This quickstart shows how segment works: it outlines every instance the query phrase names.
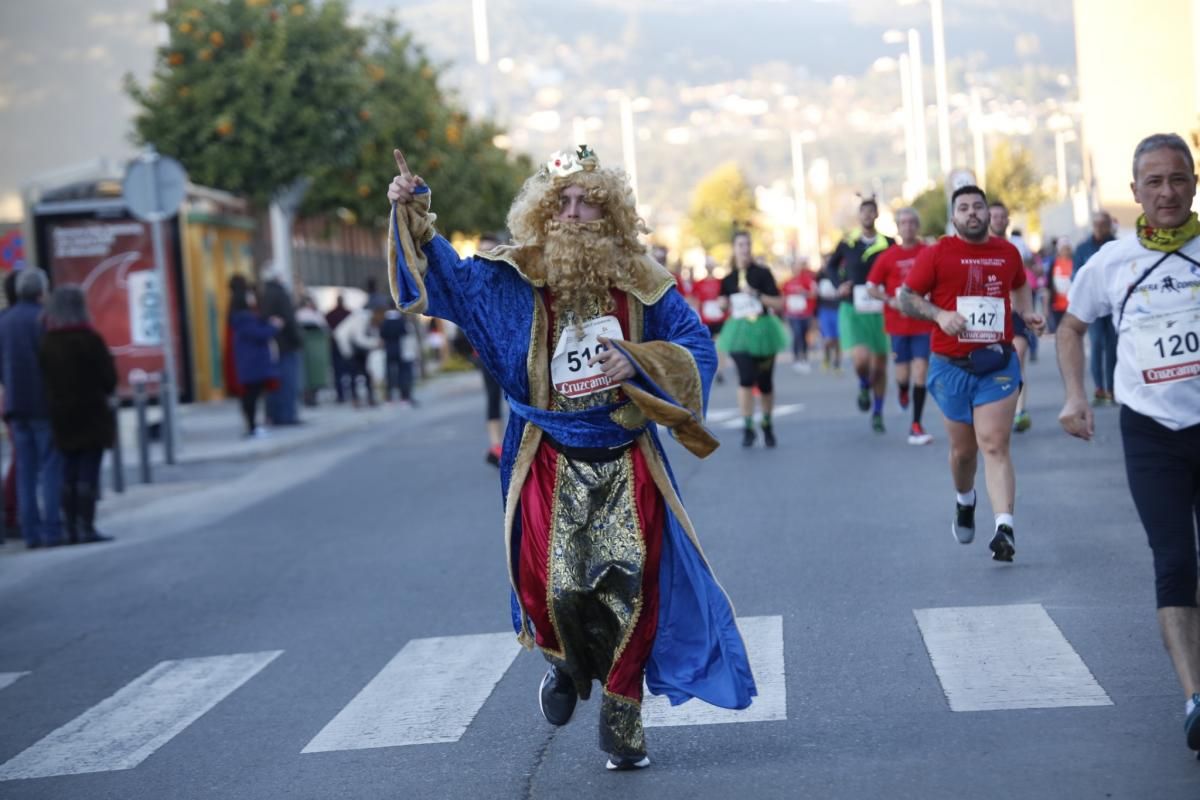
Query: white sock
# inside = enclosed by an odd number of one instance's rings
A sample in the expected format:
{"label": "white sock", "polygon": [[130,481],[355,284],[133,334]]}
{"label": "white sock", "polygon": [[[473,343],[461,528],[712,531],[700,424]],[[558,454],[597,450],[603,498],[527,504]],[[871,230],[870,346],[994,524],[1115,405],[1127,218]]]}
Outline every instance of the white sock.
{"label": "white sock", "polygon": [[995,515],[995,522],[997,530],[1002,525],[1006,525],[1011,529],[1014,525],[1014,519],[1012,514],[1002,513]]}
{"label": "white sock", "polygon": [[959,504],[966,506],[974,506],[976,502],[976,493],[974,489],[972,489],[967,493],[962,493],[960,492],[956,493],[956,499]]}
{"label": "white sock", "polygon": [[1190,716],[1197,704],[1194,698],[1189,698],[1185,704],[1185,716]]}

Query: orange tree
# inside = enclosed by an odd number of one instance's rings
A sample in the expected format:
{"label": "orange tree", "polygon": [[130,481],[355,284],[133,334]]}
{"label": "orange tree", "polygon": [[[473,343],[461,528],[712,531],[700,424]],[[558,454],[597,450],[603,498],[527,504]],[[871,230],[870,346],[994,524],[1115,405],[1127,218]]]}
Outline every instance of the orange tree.
{"label": "orange tree", "polygon": [[138,106],[134,138],[180,160],[196,182],[238,193],[263,208],[277,191],[304,176],[313,180],[302,210],[312,214],[336,212],[376,227],[386,222],[383,192],[394,169],[390,147],[401,143],[437,191],[441,227],[447,231],[478,231],[502,226],[504,213],[529,166],[493,146],[494,126],[469,120],[438,84],[438,72],[419,48],[390,21],[353,25],[341,0],[179,0],[159,17],[170,29],[169,41],[159,49],[154,76],[146,87],[127,77],[127,90]]}

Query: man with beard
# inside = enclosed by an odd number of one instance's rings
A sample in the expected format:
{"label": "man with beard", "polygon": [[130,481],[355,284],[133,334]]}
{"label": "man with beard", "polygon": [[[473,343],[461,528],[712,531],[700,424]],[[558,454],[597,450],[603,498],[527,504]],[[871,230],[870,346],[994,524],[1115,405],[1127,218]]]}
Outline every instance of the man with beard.
{"label": "man with beard", "polygon": [[507,216],[513,244],[463,260],[435,230],[428,186],[410,171],[400,150],[394,151],[399,172],[387,190],[392,206],[388,272],[395,301],[403,310],[443,317],[461,326],[506,394],[511,410],[502,452],[501,473],[514,626],[523,645],[538,645],[551,665],[539,688],[540,710],[551,725],[567,724],[579,697],[588,698],[594,680],[601,681],[600,746],[609,754],[608,769],[636,769],[649,765],[641,718],[642,684],[676,704],[694,697],[726,708],[746,708],[757,692],[730,604],[704,558],[652,421],[666,427],[691,452],[703,458],[717,446],[701,422],[716,358],[708,332],[677,291],[672,275],[649,256],[637,236],[645,231],[625,175],[602,167],[585,145],[575,153],[557,153],[527,181]]}
{"label": "man with beard", "polygon": [[1014,245],[988,234],[988,203],[982,189],[967,185],[953,192],[951,204],[952,220],[958,235],[945,237],[920,253],[899,294],[901,310],[907,315],[935,322],[932,341],[933,356],[928,375],[929,391],[943,412],[950,445],[950,465],[957,496],[952,532],[962,545],[974,540],[976,495],[974,487],[978,453],[984,453],[986,486],[995,518],[995,532],[989,546],[996,561],[1011,562],[1015,553],[1014,519],[1015,477],[1010,454],[1010,437],[1021,380],[1020,365],[1012,347],[1014,309],[1036,333],[1044,329],[1043,319],[1032,311],[1032,297],[1020,256]]}

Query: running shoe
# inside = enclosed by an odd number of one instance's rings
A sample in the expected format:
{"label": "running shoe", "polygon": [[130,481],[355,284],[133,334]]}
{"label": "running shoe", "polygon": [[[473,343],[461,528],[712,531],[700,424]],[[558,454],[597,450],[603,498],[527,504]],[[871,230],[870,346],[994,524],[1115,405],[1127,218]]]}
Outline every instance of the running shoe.
{"label": "running shoe", "polygon": [[869,388],[861,388],[858,393],[857,398],[857,406],[860,411],[866,413],[871,407],[871,398]]}
{"label": "running shoe", "polygon": [[772,448],[776,447],[777,441],[771,425],[763,425],[762,430],[765,447]]}
{"label": "running shoe", "polygon": [[539,707],[544,718],[552,725],[561,726],[570,722],[578,697],[574,684],[568,675],[552,664],[541,682],[539,689]]}
{"label": "running shoe", "polygon": [[875,433],[882,434],[886,432],[882,415],[877,413],[872,415],[871,422],[872,428]]}
{"label": "running shoe", "polygon": [[924,430],[920,423],[913,422],[908,439],[908,444],[917,446],[926,445],[932,442],[933,437]]}
{"label": "running shoe", "polygon": [[650,761],[647,755],[637,756],[620,756],[612,755],[608,760],[606,764],[606,769],[617,771],[625,771],[643,769],[650,765]]}
{"label": "running shoe", "polygon": [[1107,404],[1110,399],[1107,392],[1103,389],[1095,389],[1094,396],[1092,402],[1093,407],[1101,407]]}
{"label": "running shoe", "polygon": [[501,462],[501,449],[497,447],[489,449],[485,455],[485,463],[498,467],[499,467]]}
{"label": "running shoe", "polygon": [[1015,553],[1015,535],[1012,528],[1007,525],[999,525],[989,546],[993,553],[993,560],[1011,562]]}
{"label": "running shoe", "polygon": [[906,387],[902,387],[899,391],[899,403],[901,410],[908,410],[910,403],[910,390]]}
{"label": "running shoe", "polygon": [[1027,411],[1022,411],[1015,415],[1013,427],[1014,432],[1021,433],[1030,429],[1032,424],[1030,416]]}
{"label": "running shoe", "polygon": [[751,447],[754,445],[756,438],[756,431],[752,428],[748,427],[743,429],[742,446],[746,448]]}
{"label": "running shoe", "polygon": [[965,545],[973,542],[975,534],[975,505],[966,505],[956,502],[956,513],[952,528],[953,535],[958,542]]}
{"label": "running shoe", "polygon": [[1185,732],[1188,747],[1193,750],[1200,751],[1200,694],[1193,694],[1192,699],[1194,706],[1192,712],[1187,715],[1185,722]]}

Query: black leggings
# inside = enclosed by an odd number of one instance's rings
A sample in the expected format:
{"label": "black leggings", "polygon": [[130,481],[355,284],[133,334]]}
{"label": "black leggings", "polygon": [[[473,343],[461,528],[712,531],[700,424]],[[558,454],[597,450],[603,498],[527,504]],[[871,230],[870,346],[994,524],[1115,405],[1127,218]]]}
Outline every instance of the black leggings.
{"label": "black leggings", "polygon": [[737,369],[740,387],[745,388],[757,386],[760,392],[765,395],[773,393],[773,374],[776,356],[756,357],[746,353],[731,353],[730,356]]}
{"label": "black leggings", "polygon": [[486,368],[480,366],[480,370],[482,374],[487,398],[486,403],[486,419],[489,421],[501,419],[501,389],[499,384]]}
{"label": "black leggings", "polygon": [[246,424],[247,433],[253,433],[256,427],[256,422],[258,401],[264,387],[264,382],[242,383],[241,408]]}
{"label": "black leggings", "polygon": [[1150,418],[1122,406],[1120,420],[1128,481],[1138,513],[1146,532],[1153,555],[1158,607],[1196,607],[1198,568],[1197,545],[1197,526],[1200,522],[1200,424],[1174,432]]}

